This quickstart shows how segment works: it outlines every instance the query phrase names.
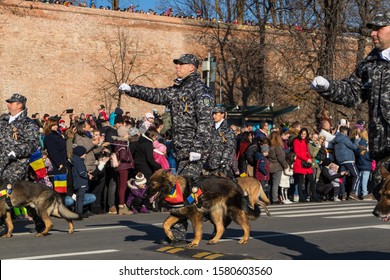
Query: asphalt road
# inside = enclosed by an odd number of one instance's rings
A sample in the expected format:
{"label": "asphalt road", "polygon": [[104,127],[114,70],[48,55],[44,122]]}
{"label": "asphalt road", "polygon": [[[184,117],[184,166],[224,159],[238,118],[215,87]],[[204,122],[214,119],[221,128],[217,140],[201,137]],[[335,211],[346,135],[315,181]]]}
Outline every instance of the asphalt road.
{"label": "asphalt road", "polygon": [[[81,221],[75,221],[75,233],[70,236],[67,232],[67,225],[64,220],[53,218],[54,228],[48,236],[40,238],[34,235],[33,224],[29,222],[16,222],[13,238],[1,238],[0,259],[57,260],[192,260],[196,259],[233,260],[249,259],[274,260],[390,260],[390,223],[384,223],[371,214],[375,205],[375,201],[345,201],[269,206],[272,216],[268,218],[263,212],[259,220],[252,221],[251,240],[245,245],[236,244],[242,235],[242,230],[235,224],[231,224],[218,244],[214,245],[207,245],[207,240],[212,230],[211,224],[207,221],[204,226],[204,235],[199,247],[195,248],[177,247],[156,244],[155,241],[165,237],[161,226],[168,213],[137,214],[128,216],[108,215],[97,215]],[[190,225],[188,239],[192,238],[192,229]]]}

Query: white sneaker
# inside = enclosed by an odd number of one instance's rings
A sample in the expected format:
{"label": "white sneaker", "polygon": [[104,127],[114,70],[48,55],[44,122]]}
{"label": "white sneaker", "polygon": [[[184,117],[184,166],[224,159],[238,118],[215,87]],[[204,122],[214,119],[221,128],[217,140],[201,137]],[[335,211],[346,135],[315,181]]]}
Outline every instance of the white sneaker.
{"label": "white sneaker", "polygon": [[336,195],[334,198],[333,196],[333,201],[336,202],[340,202],[341,201]]}
{"label": "white sneaker", "polygon": [[293,202],[288,199],[286,199],[282,202],[285,204],[292,204]]}

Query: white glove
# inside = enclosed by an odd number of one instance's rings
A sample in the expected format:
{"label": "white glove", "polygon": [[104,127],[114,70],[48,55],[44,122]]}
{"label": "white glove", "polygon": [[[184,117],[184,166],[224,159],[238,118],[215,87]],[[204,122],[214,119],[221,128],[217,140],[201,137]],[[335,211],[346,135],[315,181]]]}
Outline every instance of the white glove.
{"label": "white glove", "polygon": [[194,152],[190,152],[189,156],[189,160],[191,161],[195,161],[200,160],[201,156],[201,154],[199,153]]}
{"label": "white glove", "polygon": [[121,91],[130,91],[131,89],[131,88],[128,84],[124,83],[123,83],[119,86],[118,90]]}
{"label": "white glove", "polygon": [[318,77],[315,77],[310,86],[310,88],[318,92],[325,91],[328,89],[330,84],[329,83],[325,78],[321,76],[316,76]]}

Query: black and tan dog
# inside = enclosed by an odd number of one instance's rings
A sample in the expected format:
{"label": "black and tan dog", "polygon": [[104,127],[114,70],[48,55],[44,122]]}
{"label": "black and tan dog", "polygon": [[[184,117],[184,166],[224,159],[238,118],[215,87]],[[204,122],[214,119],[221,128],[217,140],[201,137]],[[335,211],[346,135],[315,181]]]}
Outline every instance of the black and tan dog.
{"label": "black and tan dog", "polygon": [[380,198],[375,208],[374,209],[373,213],[376,217],[380,217],[384,222],[388,222],[390,219],[390,172],[387,170],[382,166],[380,167],[380,171],[382,178],[382,180],[380,192]]}
{"label": "black and tan dog", "polygon": [[[191,247],[198,246],[203,234],[203,217],[209,217],[215,226],[216,231],[215,236],[207,243],[214,244],[218,242],[225,230],[226,220],[232,220],[238,224],[243,228],[244,232],[243,238],[237,243],[244,244],[248,242],[250,234],[250,225],[248,220],[254,220],[260,216],[260,209],[256,204],[253,210],[247,207],[244,198],[244,193],[240,187],[230,179],[216,176],[200,176],[199,180],[197,184],[201,189],[202,193],[198,199],[198,203],[189,204],[179,208],[175,208],[170,211],[170,216],[164,221],[163,226],[165,233],[170,240],[174,239],[171,228],[180,218],[184,217],[189,218],[193,226],[194,234],[194,238],[191,243],[186,246]],[[166,170],[158,170],[151,177],[149,183],[149,195],[152,196],[152,200],[159,196],[163,197],[167,197],[171,194],[178,188],[183,195],[184,200],[192,194],[194,194],[194,190],[192,182],[187,178],[183,176],[175,176],[171,174]]]}
{"label": "black and tan dog", "polygon": [[[27,181],[17,181],[12,187],[12,191],[9,195],[7,200],[6,195],[0,196],[0,217],[5,220],[8,230],[6,234],[2,237],[11,237],[14,228],[10,211],[13,207],[29,206],[36,209],[37,214],[43,221],[45,225],[45,229],[40,233],[35,236],[45,236],[53,228],[53,224],[49,216],[54,216],[59,218],[63,218],[68,222],[69,230],[69,234],[74,232],[73,220],[79,219],[79,215],[67,209],[63,203],[59,194],[45,185]],[[1,188],[4,192],[6,187],[4,183],[0,181]]]}

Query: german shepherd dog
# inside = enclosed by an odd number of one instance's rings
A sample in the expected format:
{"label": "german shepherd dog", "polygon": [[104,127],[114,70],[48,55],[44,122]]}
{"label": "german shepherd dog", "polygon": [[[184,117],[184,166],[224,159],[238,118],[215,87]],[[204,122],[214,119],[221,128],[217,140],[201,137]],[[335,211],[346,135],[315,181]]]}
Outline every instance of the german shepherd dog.
{"label": "german shepherd dog", "polygon": [[[170,240],[175,239],[171,231],[171,227],[183,217],[189,218],[192,224],[194,232],[194,239],[186,246],[191,247],[197,247],[202,237],[203,229],[203,217],[209,217],[215,226],[215,236],[207,244],[214,244],[218,242],[225,230],[226,221],[230,222],[232,220],[241,226],[244,231],[244,237],[237,243],[244,244],[248,242],[250,234],[250,225],[248,220],[254,220],[260,216],[260,209],[254,202],[254,209],[248,208],[245,202],[243,190],[233,181],[227,178],[215,176],[200,176],[198,183],[203,194],[199,197],[199,202],[170,210],[170,216],[164,221],[163,226],[164,232]],[[167,170],[160,169],[153,174],[149,182],[149,195],[152,201],[159,197],[165,197],[170,194],[175,186],[180,188],[183,195],[184,199],[192,194],[193,183],[189,178],[182,176],[174,176]]]}
{"label": "german shepherd dog", "polygon": [[[61,199],[60,195],[50,188],[42,184],[20,180],[13,184],[11,193],[9,197],[12,206],[17,207],[29,206],[36,209],[37,214],[43,221],[46,227],[41,233],[37,233],[37,237],[45,236],[53,228],[53,224],[50,218],[51,215],[60,218],[64,218],[68,223],[69,229],[68,233],[71,234],[74,232],[73,219],[80,219],[78,214],[74,213],[65,207]],[[14,228],[10,212],[11,208],[6,201],[6,196],[2,196],[0,199],[0,218],[4,220],[5,217],[5,224],[7,225],[8,231],[3,237],[11,237]],[[0,182],[1,189],[4,190],[6,186],[5,186],[4,182]]]}
{"label": "german shepherd dog", "polygon": [[390,219],[390,173],[387,169],[382,166],[380,168],[380,173],[382,177],[381,187],[380,192],[380,198],[376,206],[373,211],[373,213],[376,217],[380,217],[384,222],[388,222]]}

